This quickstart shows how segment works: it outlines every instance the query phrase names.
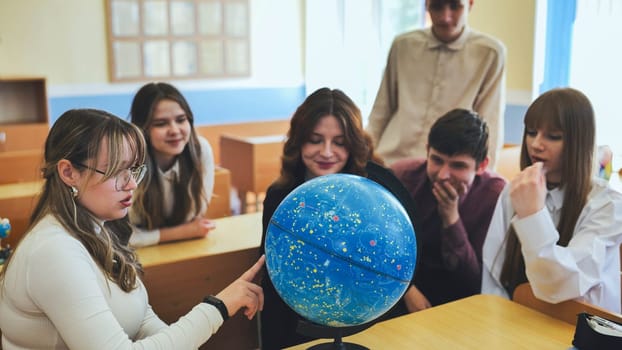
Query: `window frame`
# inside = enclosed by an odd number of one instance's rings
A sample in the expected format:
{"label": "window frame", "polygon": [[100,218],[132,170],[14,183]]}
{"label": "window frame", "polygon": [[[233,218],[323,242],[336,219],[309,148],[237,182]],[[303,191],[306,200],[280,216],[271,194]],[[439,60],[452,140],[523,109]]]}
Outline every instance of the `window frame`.
{"label": "window frame", "polygon": [[[249,0],[106,0],[105,4],[108,57],[108,74],[111,82],[129,82],[151,80],[213,79],[248,77],[251,75],[250,10]],[[218,33],[203,33],[202,26],[206,21],[200,20],[201,8],[205,9],[212,5],[220,11],[217,17],[220,21]],[[189,29],[183,21],[173,24],[174,8],[192,12],[192,23],[190,32],[175,34],[176,29]],[[151,16],[153,26],[146,27],[145,19],[150,4],[161,11],[154,14],[165,15],[166,21],[157,21],[157,16]],[[125,11],[112,9],[115,5],[126,6]],[[221,46],[219,50],[206,48],[210,44]],[[124,44],[130,55],[119,50]],[[117,56],[130,57],[127,61],[120,61]],[[149,29],[158,33],[148,34]],[[149,47],[155,50],[149,55]],[[207,16],[215,13],[204,12]],[[129,28],[128,33],[122,31]]]}

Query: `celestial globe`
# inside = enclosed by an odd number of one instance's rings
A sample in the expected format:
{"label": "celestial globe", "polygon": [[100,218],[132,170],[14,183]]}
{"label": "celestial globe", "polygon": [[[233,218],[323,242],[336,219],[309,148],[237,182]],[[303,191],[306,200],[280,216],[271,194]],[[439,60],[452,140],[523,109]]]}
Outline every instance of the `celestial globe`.
{"label": "celestial globe", "polygon": [[0,239],[8,237],[11,231],[11,226],[8,218],[0,218]]}
{"label": "celestial globe", "polygon": [[415,269],[417,254],[417,246],[415,232],[407,212],[395,196],[384,187],[373,181],[360,176],[345,174],[332,174],[314,178],[305,182],[289,194],[280,204],[273,215],[267,229],[265,244],[266,268],[275,288],[285,303],[307,320],[322,325],[332,327],[343,327],[360,325],[376,319],[396,304],[409,286]]}

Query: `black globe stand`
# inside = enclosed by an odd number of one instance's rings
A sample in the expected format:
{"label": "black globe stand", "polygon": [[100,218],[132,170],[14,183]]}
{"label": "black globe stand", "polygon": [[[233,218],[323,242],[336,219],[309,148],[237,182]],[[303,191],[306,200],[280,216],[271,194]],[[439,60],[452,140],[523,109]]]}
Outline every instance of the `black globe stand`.
{"label": "black globe stand", "polygon": [[331,343],[324,343],[315,345],[308,348],[307,350],[369,350],[369,348],[355,343],[343,342],[342,338],[359,332],[370,327],[375,323],[374,321],[360,325],[347,327],[331,327],[318,324],[303,320],[299,320],[297,326],[296,332],[302,335],[314,338],[331,338],[335,340]]}
{"label": "black globe stand", "polygon": [[328,343],[318,344],[310,347],[306,350],[370,350],[370,349],[361,345],[353,343],[346,342],[344,343],[340,337],[336,337],[333,343]]}

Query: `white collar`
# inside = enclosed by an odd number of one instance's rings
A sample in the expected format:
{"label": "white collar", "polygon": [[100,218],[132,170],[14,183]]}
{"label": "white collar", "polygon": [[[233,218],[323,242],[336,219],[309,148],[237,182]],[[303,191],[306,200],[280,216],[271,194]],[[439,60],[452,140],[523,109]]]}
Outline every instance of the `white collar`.
{"label": "white collar", "polygon": [[158,167],[158,170],[162,178],[169,181],[176,181],[178,177],[179,173],[179,161],[176,159],[174,163],[169,169],[164,172]]}
{"label": "white collar", "polygon": [[545,204],[550,212],[561,209],[562,207],[565,193],[566,192],[559,187],[557,187],[547,191],[547,195],[546,197]]}
{"label": "white collar", "polygon": [[439,40],[434,34],[431,27],[425,29],[428,36],[428,42],[427,47],[433,49],[433,48],[446,47],[455,51],[461,50],[465,46],[467,39],[472,31],[468,25],[465,25],[464,29],[458,38],[450,43],[446,43]]}

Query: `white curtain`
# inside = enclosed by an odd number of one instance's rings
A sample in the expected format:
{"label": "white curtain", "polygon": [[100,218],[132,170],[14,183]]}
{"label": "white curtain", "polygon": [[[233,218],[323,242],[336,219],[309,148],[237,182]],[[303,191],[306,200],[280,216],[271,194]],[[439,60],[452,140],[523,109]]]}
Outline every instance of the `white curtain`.
{"label": "white curtain", "polygon": [[423,24],[423,0],[306,0],[305,81],[308,95],[320,87],[338,88],[342,90],[360,107],[365,123],[373,104],[386,62],[388,50],[394,36],[404,31],[419,27]]}
{"label": "white curtain", "polygon": [[622,97],[622,90],[619,86],[622,82],[622,47],[619,43],[622,37],[622,0],[577,0],[576,20],[574,29],[570,67],[570,85],[584,92],[590,99],[595,110],[597,122],[597,145],[609,145],[613,151],[614,157],[613,163],[614,171],[622,167],[622,116],[618,115],[620,111],[620,101]]}

